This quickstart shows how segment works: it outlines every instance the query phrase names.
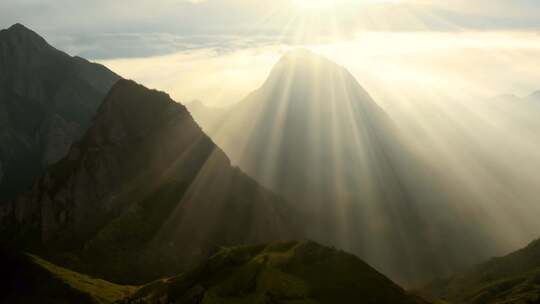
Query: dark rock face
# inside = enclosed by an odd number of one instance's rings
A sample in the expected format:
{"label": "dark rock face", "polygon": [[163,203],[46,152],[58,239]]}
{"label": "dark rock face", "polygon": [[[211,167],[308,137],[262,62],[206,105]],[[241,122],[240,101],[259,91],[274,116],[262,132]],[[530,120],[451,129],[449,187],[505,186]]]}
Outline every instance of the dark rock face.
{"label": "dark rock face", "polygon": [[94,114],[106,93],[120,77],[101,65],[91,63],[81,58],[73,57],[55,49],[36,33],[19,24],[15,24],[8,29],[0,31],[0,164],[0,201],[8,199],[29,188],[33,180],[41,174],[46,166],[59,160],[66,155],[72,143],[80,138],[89,125]]}
{"label": "dark rock face", "polygon": [[176,103],[163,93],[149,90],[133,82],[121,80],[111,90],[98,111],[93,124],[81,141],[73,146],[65,158],[51,167],[35,185],[31,192],[4,209],[6,214],[4,227],[17,227],[8,234],[16,238],[16,243],[44,244],[53,260],[89,273],[101,275],[113,280],[141,282],[177,272],[193,262],[205,257],[220,246],[256,242],[295,237],[299,235],[293,223],[294,212],[289,209],[286,202],[263,188],[230,164],[229,159],[200,129],[184,106]]}

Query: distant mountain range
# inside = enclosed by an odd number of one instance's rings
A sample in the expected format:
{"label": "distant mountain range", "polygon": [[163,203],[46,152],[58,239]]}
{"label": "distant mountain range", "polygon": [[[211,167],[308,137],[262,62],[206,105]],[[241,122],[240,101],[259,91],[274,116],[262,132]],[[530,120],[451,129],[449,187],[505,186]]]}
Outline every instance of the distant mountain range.
{"label": "distant mountain range", "polygon": [[103,98],[119,77],[108,69],[79,57],[72,57],[52,47],[40,36],[20,24],[16,24],[8,29],[0,30],[0,202],[13,197],[22,192],[29,189],[34,179],[40,176],[46,167],[64,157],[74,141],[78,140],[90,125],[91,120]]}
{"label": "distant mountain range", "polygon": [[492,259],[475,267],[469,271],[457,274],[450,278],[436,281],[425,288],[422,293],[454,303],[474,304],[495,303],[520,304],[535,304],[540,303],[540,240],[536,240],[524,248],[506,256]]}

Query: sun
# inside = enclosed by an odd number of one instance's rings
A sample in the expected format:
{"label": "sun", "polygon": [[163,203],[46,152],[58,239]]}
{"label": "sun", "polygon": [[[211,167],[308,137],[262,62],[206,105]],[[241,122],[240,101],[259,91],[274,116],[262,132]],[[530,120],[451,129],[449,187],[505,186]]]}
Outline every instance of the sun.
{"label": "sun", "polygon": [[334,0],[292,0],[293,3],[298,9],[303,10],[316,10],[321,9],[328,8],[334,5],[336,1]]}
{"label": "sun", "polygon": [[404,0],[291,0],[294,6],[299,10],[304,11],[317,10],[321,10],[328,9],[334,7],[344,7],[351,6],[370,5],[379,4],[398,3]]}

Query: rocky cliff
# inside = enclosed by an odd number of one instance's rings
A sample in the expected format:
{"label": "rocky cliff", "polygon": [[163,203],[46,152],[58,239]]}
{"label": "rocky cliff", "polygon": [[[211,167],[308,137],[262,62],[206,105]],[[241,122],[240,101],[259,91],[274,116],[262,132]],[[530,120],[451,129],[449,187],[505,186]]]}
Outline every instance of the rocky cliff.
{"label": "rocky cliff", "polygon": [[33,180],[41,174],[46,167],[65,156],[73,142],[79,139],[89,126],[92,118],[106,93],[119,78],[116,74],[102,66],[78,57],[72,57],[54,48],[36,33],[20,24],[16,24],[0,32],[0,201],[11,198],[30,187]]}

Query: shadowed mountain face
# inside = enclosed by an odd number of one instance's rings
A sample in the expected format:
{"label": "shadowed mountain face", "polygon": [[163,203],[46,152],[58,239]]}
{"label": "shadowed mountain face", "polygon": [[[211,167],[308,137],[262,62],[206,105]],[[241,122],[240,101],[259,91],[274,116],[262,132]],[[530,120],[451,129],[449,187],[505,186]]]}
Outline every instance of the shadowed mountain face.
{"label": "shadowed mountain face", "polygon": [[205,257],[221,245],[240,244],[298,237],[294,211],[289,209],[285,201],[262,187],[231,165],[228,158],[200,129],[184,106],[173,101],[164,93],[149,90],[133,82],[121,80],[112,88],[99,110],[92,126],[81,141],[74,145],[66,157],[50,168],[36,184],[29,194],[2,208],[4,235],[20,245],[26,242],[34,249],[36,243],[42,244],[52,259],[89,273],[120,281],[140,282],[180,271],[193,262]]}
{"label": "shadowed mountain face", "polygon": [[91,120],[104,96],[119,77],[103,66],[91,63],[79,57],[72,57],[52,47],[42,38],[32,31],[17,23],[6,30],[0,30],[0,201],[8,199],[29,188],[34,178],[38,177],[48,165],[57,161],[66,155],[71,144],[82,136],[90,124]]}
{"label": "shadowed mountain face", "polygon": [[503,257],[495,258],[468,271],[455,275],[449,279],[435,281],[424,289],[424,293],[455,303],[469,303],[474,304],[497,303],[520,304],[533,304],[540,303],[540,240],[536,240],[527,246],[527,247]]}
{"label": "shadowed mountain face", "polygon": [[410,295],[368,265],[352,255],[309,242],[289,242],[246,247],[226,248],[221,251],[194,269],[178,277],[152,283],[142,288],[133,296],[121,303],[181,303],[188,304],[211,303],[320,303],[368,303],[419,304],[425,302]]}
{"label": "shadowed mountain face", "polygon": [[[456,203],[464,199],[461,195],[435,178],[428,168],[401,144],[399,134],[388,117],[348,71],[332,62],[308,51],[301,50],[288,53],[278,62],[263,85],[245,99],[221,114],[217,120],[204,113],[200,106],[194,111],[204,128],[240,168],[266,186],[294,202],[306,214],[309,237],[321,242],[334,245],[359,255],[384,273],[401,283],[416,284],[435,276],[449,273],[478,261],[493,248],[479,241],[489,239],[481,228],[473,229],[471,222],[461,216]],[[461,233],[465,226],[471,228],[468,236]],[[474,248],[473,253],[464,254],[463,248]]]}

